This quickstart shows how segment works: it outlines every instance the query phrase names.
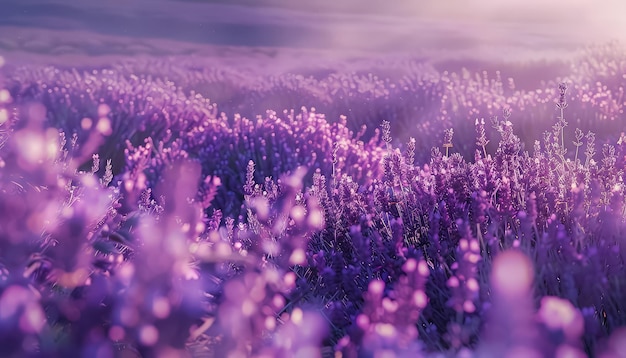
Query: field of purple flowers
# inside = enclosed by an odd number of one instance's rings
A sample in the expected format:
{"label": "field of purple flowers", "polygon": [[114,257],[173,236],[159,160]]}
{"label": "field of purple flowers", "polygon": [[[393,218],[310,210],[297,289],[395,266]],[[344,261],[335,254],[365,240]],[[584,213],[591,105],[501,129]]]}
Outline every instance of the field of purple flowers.
{"label": "field of purple flowers", "polygon": [[563,63],[565,76],[547,79],[536,88],[518,87],[514,78],[502,78],[501,72],[446,71],[416,60],[392,60],[294,73],[255,76],[236,70],[236,66],[202,67],[190,62],[171,63],[163,60],[125,61],[103,68],[73,68],[6,65],[0,76],[0,356],[5,357],[472,357],[622,357],[626,348],[626,243],[625,124],[626,50],[616,43],[593,47],[574,61]]}

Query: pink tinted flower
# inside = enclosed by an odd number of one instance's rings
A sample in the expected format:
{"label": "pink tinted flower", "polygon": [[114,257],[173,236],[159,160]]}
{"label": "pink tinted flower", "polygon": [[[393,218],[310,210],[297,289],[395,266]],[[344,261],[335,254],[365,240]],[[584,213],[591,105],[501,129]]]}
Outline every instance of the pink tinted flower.
{"label": "pink tinted flower", "polygon": [[542,297],[541,306],[538,313],[539,318],[549,329],[556,330],[562,330],[566,336],[568,340],[577,340],[584,332],[584,318],[578,309],[576,309],[570,301],[561,298],[550,296]]}

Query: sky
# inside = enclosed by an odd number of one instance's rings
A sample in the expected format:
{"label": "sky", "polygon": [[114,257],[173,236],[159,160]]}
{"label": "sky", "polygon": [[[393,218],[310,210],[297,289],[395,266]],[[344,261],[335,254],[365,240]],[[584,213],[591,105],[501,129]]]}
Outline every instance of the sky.
{"label": "sky", "polygon": [[[360,0],[142,0],[0,0],[0,51],[27,51],[43,54],[52,51],[82,51],[102,54],[113,50],[132,53],[143,45],[153,52],[174,51],[171,43],[194,47],[211,45],[247,47],[268,47],[298,49],[316,49],[340,53],[355,51],[370,53],[412,53],[422,56],[493,57],[505,60],[519,58],[557,57],[586,44],[626,39],[626,22],[619,17],[626,12],[626,1],[614,0],[583,1],[579,0]],[[125,48],[130,42],[135,46]]]}

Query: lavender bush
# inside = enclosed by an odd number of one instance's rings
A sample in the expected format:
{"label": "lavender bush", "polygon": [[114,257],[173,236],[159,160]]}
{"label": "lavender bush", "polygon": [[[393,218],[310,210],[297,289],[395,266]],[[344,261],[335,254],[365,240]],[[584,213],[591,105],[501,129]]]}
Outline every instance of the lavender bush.
{"label": "lavender bush", "polygon": [[[575,126],[586,132],[592,130],[601,138],[622,131],[618,120],[623,113],[624,99],[622,74],[619,68],[623,49],[617,43],[590,48],[584,56],[557,64],[563,68],[561,78],[550,78],[538,85],[526,83],[521,87],[513,77],[504,77],[500,71],[478,72],[462,69],[456,72],[435,69],[435,64],[411,59],[384,59],[347,65],[323,66],[311,73],[252,73],[228,63],[210,62],[204,67],[190,61],[173,64],[162,60],[127,61],[103,70],[50,68],[18,68],[12,71],[11,92],[15,98],[41,96],[58,106],[66,107],[60,99],[64,94],[54,91],[78,91],[91,102],[102,100],[113,102],[123,101],[122,107],[133,106],[115,115],[120,116],[127,111],[145,113],[144,122],[153,117],[174,119],[184,114],[188,122],[214,111],[213,117],[219,117],[222,112],[253,118],[270,110],[279,114],[285,110],[314,107],[333,123],[342,115],[348,116],[347,127],[356,134],[362,131],[362,125],[366,125],[365,136],[370,138],[383,119],[391,122],[398,143],[404,143],[413,135],[417,140],[417,159],[426,161],[431,147],[440,145],[437,140],[446,128],[454,128],[459,133],[471,133],[474,118],[490,118],[508,108],[519,117],[518,131],[527,149],[531,148],[534,140],[550,127],[548,118],[555,118],[554,100],[558,95],[558,83],[565,80],[573,84],[568,94],[572,126],[566,129],[572,136]],[[469,161],[473,155],[472,139],[463,137],[456,149]],[[85,80],[93,93],[87,93],[72,84],[75,79],[79,82]],[[159,118],[155,131],[169,120]],[[142,139],[135,134],[134,144],[141,144]],[[601,121],[607,125],[597,127],[596,121]],[[121,161],[120,151],[112,151]],[[160,109],[169,108],[164,115]],[[145,106],[140,103],[155,101]],[[71,111],[82,108],[77,105]]]}
{"label": "lavender bush", "polygon": [[[321,72],[308,76],[288,74],[268,76],[258,81],[231,70],[217,71],[155,62],[161,73],[140,72],[141,63],[124,63],[105,69],[22,68],[6,70],[0,84],[0,344],[1,356],[292,357],[373,357],[458,356],[619,357],[626,323],[625,224],[625,138],[619,135],[624,104],[619,47],[615,44],[590,50],[566,80],[556,78],[537,90],[517,89],[513,81],[465,70],[459,73],[439,72],[429,65],[408,62],[396,73]],[[222,104],[213,103],[205,95],[222,91]]]}

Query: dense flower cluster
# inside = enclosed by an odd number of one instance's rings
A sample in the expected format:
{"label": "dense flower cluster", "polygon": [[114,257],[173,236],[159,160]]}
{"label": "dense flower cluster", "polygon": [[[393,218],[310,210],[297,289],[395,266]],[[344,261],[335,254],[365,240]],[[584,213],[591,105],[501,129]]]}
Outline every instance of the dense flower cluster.
{"label": "dense flower cluster", "polygon": [[[108,70],[96,70],[82,72],[45,68],[27,72],[27,79],[20,72],[13,77],[11,93],[17,104],[26,104],[35,101],[46,106],[48,123],[70,136],[76,135],[77,147],[83,148],[85,153],[97,151],[98,156],[112,160],[113,173],[144,173],[147,188],[157,183],[164,167],[174,160],[188,158],[202,163],[202,176],[222,178],[216,201],[218,207],[227,215],[240,215],[243,180],[242,170],[250,159],[257,163],[256,179],[275,178],[302,165],[327,171],[345,172],[359,181],[378,176],[378,165],[381,155],[376,146],[376,139],[366,142],[362,140],[363,133],[355,134],[347,128],[346,118],[334,123],[328,122],[323,114],[304,107],[299,111],[290,110],[279,113],[268,110],[265,115],[250,119],[235,115],[229,119],[223,112],[218,113],[217,106],[199,94],[186,94],[173,82],[139,77]],[[95,141],[89,134],[95,129],[106,131],[107,137]],[[76,159],[84,170],[91,166],[91,156]],[[334,164],[331,154],[335,145],[343,156]]]}
{"label": "dense flower cluster", "polygon": [[[425,357],[440,353],[462,356],[582,357],[588,354],[619,356],[626,323],[626,242],[625,140],[605,121],[622,116],[623,98],[613,89],[619,58],[605,70],[589,56],[589,64],[571,75],[577,81],[548,84],[547,89],[528,92],[481,75],[442,73],[409,63],[406,75],[381,79],[372,74],[329,73],[311,77],[287,75],[264,82],[228,80],[234,97],[254,111],[267,104],[276,108],[314,103],[318,109],[271,111],[257,117],[217,112],[217,105],[190,89],[195,86],[212,91],[233,72],[215,72],[168,65],[166,75],[132,72],[132,63],[102,70],[71,70],[31,67],[7,72],[10,78],[0,82],[0,354],[11,357],[31,356],[264,357]],[[403,117],[429,115],[410,138],[396,137]],[[539,140],[525,144],[541,117],[536,110],[557,111]],[[347,117],[335,115],[347,105],[352,109]],[[426,135],[438,142],[427,152]],[[605,131],[597,134],[589,130],[594,123]],[[369,129],[360,126],[375,121],[381,126]]]}
{"label": "dense flower cluster", "polygon": [[[624,89],[626,81],[623,77],[623,47],[618,44],[608,44],[591,48],[578,58],[560,63],[562,78],[548,79],[540,84],[530,83],[517,84],[523,79],[503,76],[500,71],[439,71],[429,62],[403,58],[384,58],[368,61],[321,65],[315,70],[303,69],[286,73],[255,73],[250,69],[239,68],[230,61],[211,61],[205,67],[192,60],[173,63],[156,59],[128,61],[110,66],[104,70],[19,67],[12,71],[9,88],[15,98],[40,98],[59,107],[54,112],[59,114],[55,121],[65,121],[64,112],[78,111],[77,117],[93,115],[81,105],[82,99],[88,104],[102,100],[122,111],[114,111],[126,124],[125,113],[131,112],[133,120],[141,122],[128,129],[134,144],[141,144],[142,137],[151,133],[133,134],[145,126],[150,131],[159,131],[165,127],[194,126],[194,118],[203,118],[206,112],[215,112],[208,117],[220,117],[221,112],[252,118],[273,109],[282,117],[282,111],[312,106],[333,122],[342,115],[348,116],[347,128],[358,134],[366,124],[365,136],[370,137],[383,119],[391,121],[396,141],[405,142],[412,136],[416,137],[417,158],[425,161],[432,146],[438,145],[445,129],[454,128],[458,135],[457,149],[467,160],[473,156],[473,120],[500,115],[503,109],[510,109],[519,120],[517,131],[527,149],[532,147],[532,141],[546,131],[555,115],[554,102],[558,95],[558,82],[565,80],[573,83],[568,95],[572,123],[585,132],[592,130],[601,138],[622,131],[619,120],[624,114]],[[72,106],[64,105],[64,95],[72,96]],[[136,112],[143,113],[143,119],[136,119]],[[186,121],[176,121],[181,115],[185,115]],[[521,65],[506,72],[524,69]],[[573,133],[573,125],[566,130]],[[605,125],[597,126],[599,120]]]}

